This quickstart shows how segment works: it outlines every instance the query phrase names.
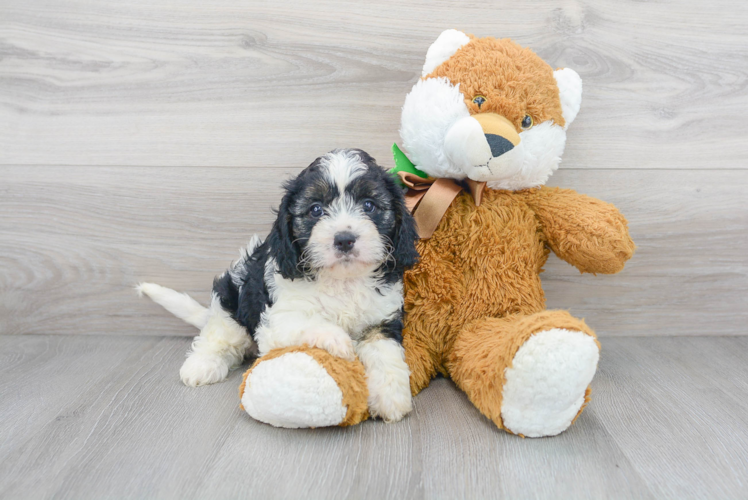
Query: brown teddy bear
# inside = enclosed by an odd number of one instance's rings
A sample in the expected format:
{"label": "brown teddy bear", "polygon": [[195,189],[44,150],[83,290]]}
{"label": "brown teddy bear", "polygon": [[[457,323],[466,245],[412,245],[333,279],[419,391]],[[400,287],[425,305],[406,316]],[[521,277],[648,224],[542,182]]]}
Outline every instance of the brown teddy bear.
{"label": "brown teddy bear", "polygon": [[[554,70],[533,52],[507,39],[476,38],[452,29],[441,34],[428,51],[421,78],[407,96],[403,107],[400,134],[408,158],[395,147],[398,175],[410,189],[407,197],[419,225],[421,262],[405,274],[405,326],[403,340],[414,396],[438,374],[451,377],[482,413],[508,432],[532,437],[556,435],[570,426],[589,400],[589,385],[598,365],[599,345],[591,328],[565,311],[547,311],[539,275],[550,251],[585,273],[617,273],[632,255],[635,247],[628,233],[626,220],[613,205],[567,190],[543,187],[561,160],[568,126],[575,118],[581,102],[581,78],[571,69]],[[349,425],[366,418],[366,382],[358,363],[337,359],[322,351],[299,346],[329,377],[329,394],[315,402],[308,401],[303,375],[283,366],[283,372],[256,364],[247,372],[241,391],[243,406],[252,405],[251,415],[271,423],[275,420],[289,421],[282,412],[294,412],[294,427],[305,427],[305,414],[334,413],[339,421],[331,424]],[[300,413],[290,397],[278,402],[262,388],[269,373],[299,387],[299,400],[308,406]]]}

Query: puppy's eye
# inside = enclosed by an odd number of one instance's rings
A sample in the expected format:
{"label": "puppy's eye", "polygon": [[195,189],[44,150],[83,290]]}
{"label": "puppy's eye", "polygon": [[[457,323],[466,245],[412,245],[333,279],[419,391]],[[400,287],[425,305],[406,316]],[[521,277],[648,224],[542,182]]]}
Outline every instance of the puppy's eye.
{"label": "puppy's eye", "polygon": [[531,116],[527,115],[522,119],[521,126],[523,130],[527,130],[533,126],[533,120]]}
{"label": "puppy's eye", "polygon": [[478,95],[473,98],[472,102],[476,104],[479,108],[479,110],[482,105],[482,104],[486,102],[486,98],[485,97],[481,95]]}
{"label": "puppy's eye", "polygon": [[324,213],[324,211],[321,205],[319,204],[315,204],[310,207],[309,212],[310,215],[315,218],[321,217]]}
{"label": "puppy's eye", "polygon": [[370,200],[366,200],[363,204],[363,208],[364,212],[369,213],[373,212],[376,208],[376,205]]}

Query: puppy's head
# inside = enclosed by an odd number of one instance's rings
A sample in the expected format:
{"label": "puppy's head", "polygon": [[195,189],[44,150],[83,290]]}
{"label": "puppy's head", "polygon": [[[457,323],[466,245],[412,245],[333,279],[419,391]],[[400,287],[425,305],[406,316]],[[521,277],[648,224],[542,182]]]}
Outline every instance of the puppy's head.
{"label": "puppy's head", "polygon": [[317,159],[296,177],[284,185],[286,191],[278,211],[278,217],[269,237],[270,249],[279,271],[285,279],[313,278],[321,272],[340,278],[356,277],[379,271],[387,281],[398,279],[406,268],[416,263],[418,256],[415,247],[417,236],[415,224],[404,204],[402,192],[395,184],[390,174],[376,164],[375,160],[364,151],[356,149],[342,149],[333,151]]}

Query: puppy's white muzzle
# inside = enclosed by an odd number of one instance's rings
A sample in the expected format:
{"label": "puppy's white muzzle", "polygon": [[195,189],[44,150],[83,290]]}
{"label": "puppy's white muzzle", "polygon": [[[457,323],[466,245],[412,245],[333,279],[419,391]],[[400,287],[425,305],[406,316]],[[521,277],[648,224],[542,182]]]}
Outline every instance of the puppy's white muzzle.
{"label": "puppy's white muzzle", "polygon": [[336,269],[347,276],[351,274],[368,272],[369,267],[380,264],[386,253],[381,238],[375,225],[364,215],[354,210],[350,211],[339,209],[326,219],[321,221],[314,227],[308,245],[308,250],[311,254],[313,267],[319,268]]}

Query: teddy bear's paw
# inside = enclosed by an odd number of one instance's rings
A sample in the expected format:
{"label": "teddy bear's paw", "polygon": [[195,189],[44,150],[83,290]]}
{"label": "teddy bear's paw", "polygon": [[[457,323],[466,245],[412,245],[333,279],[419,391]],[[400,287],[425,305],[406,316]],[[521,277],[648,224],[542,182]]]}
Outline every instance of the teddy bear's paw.
{"label": "teddy bear's paw", "polygon": [[226,361],[222,356],[211,353],[192,353],[185,361],[180,370],[180,378],[185,385],[192,387],[207,385],[223,381],[227,378],[229,370],[229,366]]}
{"label": "teddy bear's paw", "polygon": [[595,373],[599,357],[599,348],[594,338],[579,331],[556,328],[539,332],[530,337],[518,350],[510,367],[505,372],[506,381],[503,392],[501,415],[504,427],[511,432],[529,437],[553,436],[562,432],[570,426],[585,402],[586,391]]}
{"label": "teddy bear's paw", "polygon": [[257,365],[248,374],[241,399],[242,404],[247,413],[255,419],[277,427],[299,428],[333,426],[341,424],[346,416],[347,408],[342,404],[343,394],[337,383],[327,371],[311,356],[304,352],[289,352],[276,358],[258,361]]}

